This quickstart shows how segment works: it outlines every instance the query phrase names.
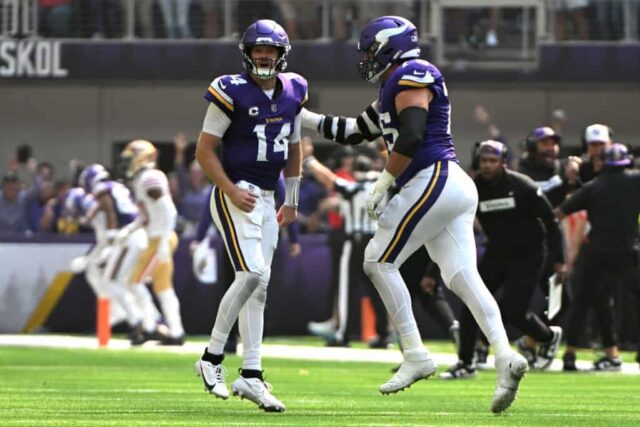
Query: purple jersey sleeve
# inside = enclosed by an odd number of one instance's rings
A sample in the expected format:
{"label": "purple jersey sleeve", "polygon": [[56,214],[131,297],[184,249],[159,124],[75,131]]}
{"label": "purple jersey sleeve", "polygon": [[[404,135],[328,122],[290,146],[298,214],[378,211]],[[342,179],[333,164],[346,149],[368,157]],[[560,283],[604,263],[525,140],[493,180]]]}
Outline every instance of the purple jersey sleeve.
{"label": "purple jersey sleeve", "polygon": [[299,113],[305,104],[308,100],[308,84],[305,78],[295,73],[285,73],[285,76],[289,81],[295,94],[295,98],[297,102],[297,108],[296,113]]}
{"label": "purple jersey sleeve", "polygon": [[393,72],[380,91],[379,97],[380,123],[387,147],[391,152],[400,129],[398,113],[395,104],[395,100],[399,93],[407,90],[427,88],[432,92],[434,96],[429,105],[427,119],[426,130],[419,148],[408,167],[396,180],[396,184],[401,187],[420,171],[441,160],[457,160],[451,134],[451,112],[447,89],[442,75],[438,69],[429,62],[419,59],[414,59],[405,62]]}
{"label": "purple jersey sleeve", "polygon": [[229,118],[233,118],[233,114],[235,109],[232,94],[232,90],[229,86],[233,86],[235,76],[228,76],[226,75],[218,77],[212,81],[207,90],[203,95],[206,100],[213,103],[225,113]]}

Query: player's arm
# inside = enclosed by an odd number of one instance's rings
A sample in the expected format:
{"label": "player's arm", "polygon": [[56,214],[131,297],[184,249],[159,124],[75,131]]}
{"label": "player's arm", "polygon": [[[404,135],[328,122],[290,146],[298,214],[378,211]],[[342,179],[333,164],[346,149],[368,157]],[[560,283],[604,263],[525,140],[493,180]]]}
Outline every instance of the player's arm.
{"label": "player's arm", "polygon": [[544,226],[546,233],[546,241],[549,255],[549,259],[553,264],[554,271],[559,284],[563,283],[566,270],[562,242],[561,233],[558,222],[554,214],[553,209],[549,201],[540,188],[536,186],[534,182],[530,182],[528,186],[528,193],[532,204],[531,208],[534,214]]}
{"label": "player's arm", "polygon": [[[105,213],[107,221],[107,230],[113,230],[117,229],[118,222],[117,221],[117,215],[115,207],[112,199],[106,191],[105,192],[99,193],[96,198],[98,209],[93,211],[94,216],[98,210],[102,211]],[[89,221],[93,219],[92,216]]]}
{"label": "player's arm", "polygon": [[357,145],[365,140],[372,141],[382,135],[379,125],[379,115],[377,109],[377,101],[373,101],[357,118],[319,114],[303,108],[302,113],[302,126],[315,132],[319,135],[325,138],[339,143],[345,145]]}
{"label": "player's arm", "polygon": [[283,172],[285,179],[285,199],[277,214],[278,223],[281,227],[287,226],[295,221],[297,217],[297,211],[299,199],[300,180],[302,167],[302,148],[301,139],[302,111],[295,117],[294,128],[288,146],[288,154],[286,163]]}
{"label": "player's arm", "polygon": [[201,131],[196,148],[196,159],[209,179],[224,193],[229,197],[234,205],[244,212],[251,212],[256,204],[256,197],[250,191],[238,188],[228,177],[223,169],[222,164],[216,152],[222,144],[222,137],[232,121],[215,104],[210,103],[204,120],[202,133]]}
{"label": "player's arm", "polygon": [[399,93],[395,99],[396,109],[398,112],[399,123],[398,136],[391,153],[389,153],[389,158],[385,170],[395,178],[401,174],[409,164],[417,151],[425,133],[427,118],[429,104],[433,98],[432,92],[424,87],[419,89],[406,90]]}
{"label": "player's arm", "polygon": [[158,261],[163,262],[169,261],[172,256],[170,241],[171,236],[176,224],[177,215],[177,211],[168,191],[168,182],[166,177],[163,173],[154,171],[152,177],[149,171],[147,177],[141,183],[142,189],[154,205],[153,211],[155,215],[160,215],[160,220],[156,222],[162,227],[161,234],[161,238],[158,244],[156,254]]}
{"label": "player's arm", "polygon": [[587,205],[589,197],[589,192],[592,186],[592,185],[587,184],[576,191],[569,196],[561,205],[557,207],[554,211],[555,216],[560,220],[569,215],[573,213],[587,208]]}
{"label": "player's arm", "polygon": [[396,178],[407,168],[418,149],[425,133],[429,103],[433,98],[433,94],[428,88],[417,88],[400,92],[395,99],[395,104],[400,124],[398,131],[398,135],[386,166],[379,178],[367,202],[367,208],[369,215],[373,218],[377,217],[376,208]]}

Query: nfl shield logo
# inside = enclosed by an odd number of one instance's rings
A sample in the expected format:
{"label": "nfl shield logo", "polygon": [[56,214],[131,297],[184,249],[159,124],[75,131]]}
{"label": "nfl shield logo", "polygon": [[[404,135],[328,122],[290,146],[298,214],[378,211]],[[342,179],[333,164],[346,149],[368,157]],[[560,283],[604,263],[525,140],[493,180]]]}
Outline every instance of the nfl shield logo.
{"label": "nfl shield logo", "polygon": [[277,104],[272,104],[271,107],[271,111],[275,113],[278,109]]}

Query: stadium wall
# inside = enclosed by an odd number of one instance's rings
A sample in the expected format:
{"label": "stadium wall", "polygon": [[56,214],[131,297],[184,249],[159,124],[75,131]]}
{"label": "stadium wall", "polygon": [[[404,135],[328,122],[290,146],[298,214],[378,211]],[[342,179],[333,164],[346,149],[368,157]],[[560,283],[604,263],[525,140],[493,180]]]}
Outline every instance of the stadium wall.
{"label": "stadium wall", "polygon": [[[23,235],[6,233],[0,236],[0,333],[14,333],[44,331],[63,333],[91,333],[95,332],[96,304],[95,296],[82,274],[73,275],[69,270],[70,260],[87,252],[91,245],[91,236],[83,235],[66,236],[47,234]],[[285,238],[279,245],[274,257],[265,321],[266,333],[272,335],[307,335],[306,324],[312,320],[319,321],[330,317],[330,254],[326,235],[302,235],[303,256],[292,258],[288,255],[288,245]],[[175,264],[174,285],[180,301],[184,326],[187,334],[209,334],[215,318],[218,304],[230,279],[221,274],[217,283],[210,285],[199,282],[193,274],[191,257],[189,253],[189,240],[182,239],[174,256]],[[428,338],[446,338],[446,331],[441,331],[417,303],[416,312],[423,335]],[[223,261],[224,252],[221,241],[214,241],[219,272],[224,272]],[[448,295],[456,313],[460,305],[456,298]],[[358,298],[367,295],[364,286],[359,286]],[[350,330],[356,333],[360,331],[355,323]],[[30,262],[25,262],[25,253],[29,254]]]}

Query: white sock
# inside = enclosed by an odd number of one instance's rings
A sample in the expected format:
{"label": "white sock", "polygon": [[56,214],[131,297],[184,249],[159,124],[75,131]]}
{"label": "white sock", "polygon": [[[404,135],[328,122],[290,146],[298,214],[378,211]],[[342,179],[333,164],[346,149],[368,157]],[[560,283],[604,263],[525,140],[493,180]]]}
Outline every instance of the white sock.
{"label": "white sock", "polygon": [[153,301],[151,294],[145,284],[137,284],[132,287],[132,294],[135,296],[136,300],[142,311],[143,321],[143,329],[147,332],[154,332],[158,324],[156,322],[157,318],[156,314],[157,310]]}
{"label": "white sock", "polygon": [[337,340],[340,341],[344,340],[346,332],[348,317],[349,294],[350,278],[350,264],[352,249],[352,242],[348,240],[344,242],[341,256],[339,264],[340,269],[338,291],[338,322],[335,335]]}
{"label": "white sock", "polygon": [[113,326],[123,321],[127,321],[127,316],[126,312],[116,300],[110,297],[110,315],[109,322],[111,326]]}
{"label": "white sock", "polygon": [[116,301],[123,308],[126,313],[127,323],[131,326],[135,326],[142,322],[143,319],[140,310],[134,297],[125,284],[115,282],[111,282],[109,289],[112,299]]}
{"label": "white sock", "polygon": [[176,338],[184,335],[184,331],[181,318],[180,309],[180,304],[173,288],[170,288],[158,293],[157,294],[162,310],[164,316],[168,326],[170,336]]}
{"label": "white sock", "polygon": [[397,329],[404,355],[406,360],[420,360],[425,358],[428,354],[422,342],[417,325],[412,310],[412,304],[410,295],[397,267],[394,264],[366,261],[363,268],[375,286],[387,310]]}
{"label": "white sock", "polygon": [[454,275],[451,281],[450,288],[467,306],[473,315],[476,321],[492,346],[497,357],[508,354],[512,351],[502,320],[498,305],[482,280],[476,269],[465,268]]}
{"label": "white sock", "polygon": [[225,345],[230,331],[233,325],[236,321],[242,308],[248,300],[253,292],[260,284],[260,275],[256,273],[246,272],[236,272],[235,279],[221,300],[215,322],[212,331],[208,349],[209,352],[216,355],[223,354]]}
{"label": "white sock", "polygon": [[253,293],[240,312],[239,317],[239,329],[243,347],[243,369],[256,370],[261,370],[261,345],[263,336],[264,322],[264,310],[266,302],[267,288],[267,283],[263,282]]}

